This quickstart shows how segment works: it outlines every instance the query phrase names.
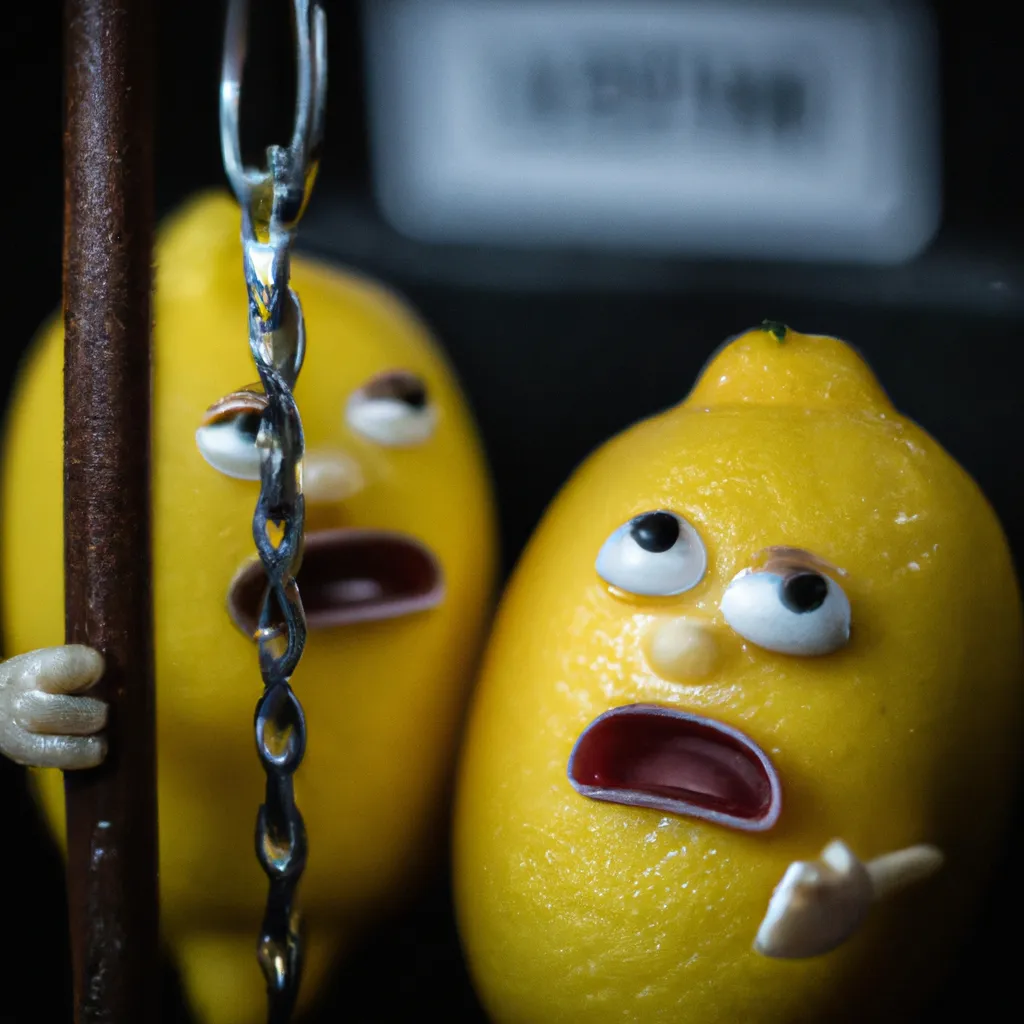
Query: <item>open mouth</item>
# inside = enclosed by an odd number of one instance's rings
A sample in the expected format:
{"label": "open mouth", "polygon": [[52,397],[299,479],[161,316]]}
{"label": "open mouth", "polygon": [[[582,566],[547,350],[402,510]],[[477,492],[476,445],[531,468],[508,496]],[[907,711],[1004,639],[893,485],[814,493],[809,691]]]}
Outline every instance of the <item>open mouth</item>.
{"label": "open mouth", "polygon": [[[348,529],[312,531],[306,535],[302,564],[296,579],[310,630],[400,617],[435,607],[444,597],[443,573],[435,556],[424,546],[408,536],[390,532]],[[250,638],[255,633],[267,582],[262,565],[258,560],[245,565],[232,582],[228,596],[228,607],[232,620]]]}
{"label": "open mouth", "polygon": [[766,754],[744,734],[713,720],[656,705],[635,704],[613,709],[597,717],[577,739],[568,762],[569,781],[579,793],[595,800],[650,809],[709,821],[743,831],[765,831],[775,824],[781,810],[781,787],[777,772]]}

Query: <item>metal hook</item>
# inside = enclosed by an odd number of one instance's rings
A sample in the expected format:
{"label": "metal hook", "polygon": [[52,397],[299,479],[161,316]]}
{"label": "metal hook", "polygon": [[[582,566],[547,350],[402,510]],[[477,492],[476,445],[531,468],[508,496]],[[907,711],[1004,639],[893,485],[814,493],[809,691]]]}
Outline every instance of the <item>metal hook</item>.
{"label": "metal hook", "polygon": [[292,231],[304,211],[317,171],[323,134],[327,81],[326,15],[317,0],[292,0],[293,24],[296,44],[297,82],[296,108],[292,138],[288,147],[273,145],[267,148],[267,168],[262,170],[245,167],[242,160],[239,121],[241,86],[247,50],[249,0],[228,0],[228,7],[220,91],[220,127],[223,162],[229,182],[244,210],[270,234],[274,228]]}

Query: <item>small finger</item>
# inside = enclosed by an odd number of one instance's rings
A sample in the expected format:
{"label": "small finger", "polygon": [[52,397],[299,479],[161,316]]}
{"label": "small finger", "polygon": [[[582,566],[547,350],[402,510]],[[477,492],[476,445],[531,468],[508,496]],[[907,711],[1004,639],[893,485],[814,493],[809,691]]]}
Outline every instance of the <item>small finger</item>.
{"label": "small finger", "polygon": [[15,722],[30,734],[88,736],[101,731],[107,724],[108,707],[105,702],[92,697],[50,693],[34,690],[19,695],[15,704],[14,713]]}
{"label": "small finger", "polygon": [[35,652],[31,670],[34,674],[34,688],[53,694],[77,693],[86,690],[98,681],[104,670],[103,656],[92,648],[82,645],[65,645]]}
{"label": "small finger", "polygon": [[88,769],[100,765],[106,756],[107,746],[105,736],[76,737],[70,736],[36,735],[19,730],[18,740],[8,754],[11,760],[23,765],[41,768],[55,768],[66,771]]}

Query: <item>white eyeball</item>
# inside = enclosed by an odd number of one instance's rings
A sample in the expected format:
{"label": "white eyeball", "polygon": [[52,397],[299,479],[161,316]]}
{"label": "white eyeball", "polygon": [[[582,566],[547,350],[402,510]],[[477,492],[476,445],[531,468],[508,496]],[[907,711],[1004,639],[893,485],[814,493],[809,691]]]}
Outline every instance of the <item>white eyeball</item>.
{"label": "white eyeball", "polygon": [[721,611],[728,625],[745,639],[763,649],[789,655],[814,656],[830,654],[844,646],[849,639],[851,613],[848,598],[837,583],[823,574],[808,569],[782,575],[765,571],[754,572],[744,571],[731,582],[721,600]]}
{"label": "white eyeball", "polygon": [[244,480],[256,481],[260,479],[260,454],[256,441],[260,420],[260,412],[246,411],[200,427],[196,433],[196,442],[200,453],[210,466],[227,476]]}
{"label": "white eyeball", "polygon": [[605,542],[598,555],[595,568],[599,576],[607,583],[629,593],[642,596],[675,596],[691,589],[703,578],[707,567],[707,555],[704,545],[693,526],[679,516],[667,511],[652,511],[638,516],[616,529]]}
{"label": "white eyeball", "polygon": [[425,384],[417,375],[403,371],[380,374],[352,395],[346,407],[346,421],[353,430],[370,440],[389,447],[406,447],[424,443],[433,435],[437,421],[437,409],[429,399]]}

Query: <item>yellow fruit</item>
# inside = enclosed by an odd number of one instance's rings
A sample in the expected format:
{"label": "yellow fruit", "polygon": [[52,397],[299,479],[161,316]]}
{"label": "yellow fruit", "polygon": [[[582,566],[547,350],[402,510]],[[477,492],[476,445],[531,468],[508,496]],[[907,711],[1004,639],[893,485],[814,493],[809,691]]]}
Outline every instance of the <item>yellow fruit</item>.
{"label": "yellow fruit", "polygon": [[[497,538],[487,475],[473,423],[450,370],[425,329],[396,297],[366,279],[295,257],[292,280],[305,312],[309,345],[296,393],[306,435],[307,548],[299,583],[311,629],[293,684],[307,715],[309,748],[294,784],[309,836],[309,860],[299,893],[312,938],[303,996],[314,994],[328,959],[368,915],[385,910],[430,853],[465,694],[486,623]],[[238,620],[252,614],[262,586],[250,526],[260,484],[252,478],[251,395],[237,395],[208,416],[210,404],[258,379],[249,351],[237,205],[221,195],[195,199],[161,230],[156,253],[153,555],[158,723],[159,826],[163,924],[202,1020],[215,1024],[242,1024],[264,1020],[265,992],[254,949],[267,886],[252,847],[256,815],[265,779],[255,753],[252,715],[262,687],[254,642],[228,616],[228,593],[242,565]],[[61,326],[53,322],[44,332],[23,371],[10,418],[3,466],[2,559],[3,632],[8,653],[63,643]],[[61,830],[63,797],[59,772],[42,772],[38,787],[51,824]],[[201,435],[210,463],[197,446],[197,430],[207,419],[221,423]],[[213,464],[250,474],[243,480],[220,473]]]}
{"label": "yellow fruit", "polygon": [[[779,329],[750,330],[715,355],[686,401],[609,441],[581,467],[551,507],[521,560],[501,607],[474,701],[460,773],[455,836],[455,882],[461,933],[482,999],[495,1021],[531,1024],[636,1020],[702,1024],[904,1020],[938,979],[983,885],[1012,796],[1024,689],[1020,598],[1006,543],[994,514],[973,481],[931,437],[897,413],[862,360],[842,341]],[[871,906],[863,923],[837,949],[786,961],[753,948],[773,891],[792,862],[815,860],[832,839],[842,839],[862,862],[928,843],[946,855],[939,873]]]}

